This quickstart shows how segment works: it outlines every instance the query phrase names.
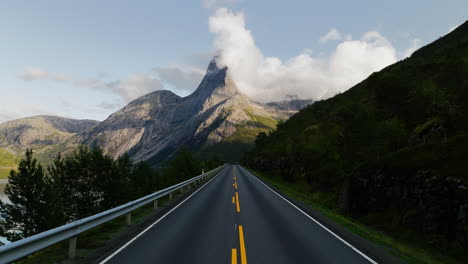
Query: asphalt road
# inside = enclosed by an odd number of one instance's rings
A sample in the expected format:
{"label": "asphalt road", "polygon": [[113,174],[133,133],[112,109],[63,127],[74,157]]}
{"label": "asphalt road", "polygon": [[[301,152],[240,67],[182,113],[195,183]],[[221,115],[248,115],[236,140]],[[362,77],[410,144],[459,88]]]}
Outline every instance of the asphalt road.
{"label": "asphalt road", "polygon": [[331,232],[277,194],[241,167],[232,165],[227,167],[198,191],[194,193],[163,217],[100,263],[116,264],[133,263],[143,264],[148,263],[271,263],[375,263],[365,255]]}

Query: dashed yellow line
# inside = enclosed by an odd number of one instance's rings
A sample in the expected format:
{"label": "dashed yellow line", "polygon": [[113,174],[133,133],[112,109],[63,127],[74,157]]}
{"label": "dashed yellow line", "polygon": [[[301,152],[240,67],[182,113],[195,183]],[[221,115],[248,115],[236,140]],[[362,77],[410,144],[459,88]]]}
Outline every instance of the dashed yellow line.
{"label": "dashed yellow line", "polygon": [[233,196],[232,198],[232,202],[234,205],[235,201],[235,196]]}
{"label": "dashed yellow line", "polygon": [[247,259],[245,246],[243,230],[243,226],[241,225],[239,225],[239,234],[240,248],[240,252],[241,264],[247,264]]}
{"label": "dashed yellow line", "polygon": [[239,192],[235,192],[236,198],[236,208],[237,212],[240,212],[240,203],[238,193]]}
{"label": "dashed yellow line", "polygon": [[237,264],[237,249],[235,248],[232,249],[231,258],[231,263],[233,264]]}

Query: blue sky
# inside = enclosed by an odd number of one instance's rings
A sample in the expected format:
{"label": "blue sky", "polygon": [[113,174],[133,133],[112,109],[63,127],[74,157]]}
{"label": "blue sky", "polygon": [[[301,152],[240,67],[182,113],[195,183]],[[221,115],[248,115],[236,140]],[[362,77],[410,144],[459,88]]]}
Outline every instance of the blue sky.
{"label": "blue sky", "polygon": [[6,0],[0,3],[0,122],[30,115],[47,114],[102,120],[136,97],[158,89],[170,89],[184,97],[196,88],[210,59],[217,51],[222,50],[222,63],[228,65],[240,90],[257,100],[279,100],[288,94],[317,99],[325,98],[347,89],[373,72],[409,55],[416,48],[431,42],[465,21],[468,1],[457,0],[443,1],[305,1],[228,0],[120,1],[115,0],[41,1]]}

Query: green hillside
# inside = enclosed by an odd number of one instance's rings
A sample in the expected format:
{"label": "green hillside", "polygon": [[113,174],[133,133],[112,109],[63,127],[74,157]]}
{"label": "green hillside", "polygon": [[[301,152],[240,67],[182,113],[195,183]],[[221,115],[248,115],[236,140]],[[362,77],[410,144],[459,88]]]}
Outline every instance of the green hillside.
{"label": "green hillside", "polygon": [[268,135],[262,133],[257,137],[255,149],[246,156],[244,161],[247,165],[268,175],[280,177],[291,183],[306,185],[314,193],[326,193],[321,203],[347,214],[370,226],[403,240],[423,236],[422,243],[435,252],[443,252],[460,261],[467,252],[468,229],[468,21],[449,34],[415,52],[412,56],[373,74],[346,92],[324,101],[320,101],[301,111]]}
{"label": "green hillside", "polygon": [[227,162],[232,162],[230,163],[238,162],[244,154],[252,149],[257,135],[262,132],[267,132],[273,130],[278,122],[276,119],[255,115],[249,111],[245,111],[252,121],[247,122],[237,127],[235,133],[216,144],[202,147],[199,151],[196,151],[198,157],[218,157]]}
{"label": "green hillside", "polygon": [[0,149],[0,167],[16,167],[16,166],[19,161],[19,159],[15,156],[6,150],[1,148]]}

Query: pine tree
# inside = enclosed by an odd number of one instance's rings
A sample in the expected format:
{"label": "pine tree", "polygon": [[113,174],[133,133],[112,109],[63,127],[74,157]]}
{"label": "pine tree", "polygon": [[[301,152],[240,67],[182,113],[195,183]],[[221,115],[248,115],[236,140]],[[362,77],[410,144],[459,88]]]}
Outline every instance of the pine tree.
{"label": "pine tree", "polygon": [[25,158],[20,161],[17,171],[10,171],[9,182],[5,189],[5,193],[11,202],[0,202],[0,214],[2,218],[0,221],[0,234],[9,240],[13,241],[36,234],[43,231],[50,229],[58,225],[54,212],[55,211],[51,206],[53,203],[53,194],[49,179],[45,176],[43,167],[33,157],[33,153],[30,149],[25,152]]}
{"label": "pine tree", "polygon": [[157,191],[161,187],[158,180],[158,176],[157,172],[151,170],[150,166],[145,162],[141,162],[136,164],[130,176],[130,180],[131,188],[132,199],[136,199]]}
{"label": "pine tree", "polygon": [[182,148],[177,154],[174,159],[169,162],[168,167],[165,171],[165,174],[172,179],[171,185],[188,179],[200,174],[201,171],[200,164],[193,156],[191,152],[186,148]]}
{"label": "pine tree", "polygon": [[[131,197],[130,190],[130,176],[132,172],[132,161],[128,155],[122,155],[117,160],[113,160],[109,155],[103,155],[102,150],[93,149],[95,156],[93,160],[94,164],[101,165],[95,173],[96,181],[95,186],[98,187],[98,191],[102,194],[103,199],[101,205],[103,209],[109,209],[123,204],[129,201]],[[102,165],[105,165],[105,169],[103,169]]]}
{"label": "pine tree", "polygon": [[63,161],[63,181],[66,186],[64,198],[68,208],[66,211],[66,216],[69,221],[74,221],[103,211],[101,205],[103,198],[102,192],[101,192],[96,179],[98,173],[102,174],[107,172],[109,166],[103,163],[99,164],[100,159],[95,157],[99,157],[100,150],[96,150],[93,152],[88,146],[80,146],[65,157]]}
{"label": "pine tree", "polygon": [[54,207],[57,219],[61,224],[65,224],[72,221],[73,209],[70,205],[71,201],[73,188],[72,187],[74,183],[68,176],[67,178],[64,160],[59,152],[52,165],[48,167],[48,172],[50,177],[51,185],[52,190],[55,198]]}

